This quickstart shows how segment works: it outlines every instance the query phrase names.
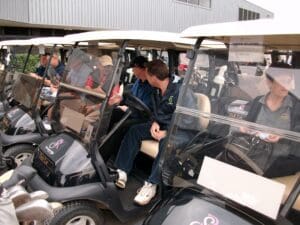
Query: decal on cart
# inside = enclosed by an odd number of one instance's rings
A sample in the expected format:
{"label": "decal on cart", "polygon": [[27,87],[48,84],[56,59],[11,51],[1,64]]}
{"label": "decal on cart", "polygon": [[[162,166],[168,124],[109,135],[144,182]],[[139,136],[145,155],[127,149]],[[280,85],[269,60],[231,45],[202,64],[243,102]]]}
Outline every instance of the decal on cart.
{"label": "decal on cart", "polygon": [[203,222],[198,221],[194,221],[189,224],[190,225],[219,225],[219,221],[218,218],[217,218],[211,214],[207,214],[209,215],[207,216],[203,219]]}
{"label": "decal on cart", "polygon": [[61,138],[57,140],[53,142],[52,142],[47,146],[46,147],[47,152],[52,155],[53,155],[55,150],[56,152],[59,148],[64,142],[65,141]]}

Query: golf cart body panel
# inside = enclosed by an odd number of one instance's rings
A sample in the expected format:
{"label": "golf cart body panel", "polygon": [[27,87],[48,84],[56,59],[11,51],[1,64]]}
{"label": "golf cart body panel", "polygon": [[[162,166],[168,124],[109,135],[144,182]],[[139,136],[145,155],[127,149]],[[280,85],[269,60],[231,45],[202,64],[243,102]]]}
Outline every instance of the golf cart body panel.
{"label": "golf cart body panel", "polygon": [[183,189],[164,206],[154,214],[152,218],[145,224],[154,225],[159,224],[166,225],[177,224],[179,220],[181,224],[188,224],[192,225],[203,224],[222,224],[226,225],[239,224],[244,225],[257,224],[261,224],[252,217],[247,215],[236,209],[234,205],[225,204],[225,202],[217,198],[208,198],[204,195],[200,193],[196,190],[190,189]]}

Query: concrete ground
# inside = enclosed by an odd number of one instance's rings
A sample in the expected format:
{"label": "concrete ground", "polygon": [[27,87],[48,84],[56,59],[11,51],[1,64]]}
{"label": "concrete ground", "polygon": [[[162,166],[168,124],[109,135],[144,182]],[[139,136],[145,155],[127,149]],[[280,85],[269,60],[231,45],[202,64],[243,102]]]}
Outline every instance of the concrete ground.
{"label": "concrete ground", "polygon": [[142,217],[138,218],[134,217],[134,219],[125,223],[121,223],[110,211],[106,210],[104,213],[105,217],[105,225],[142,225],[143,221],[144,218]]}

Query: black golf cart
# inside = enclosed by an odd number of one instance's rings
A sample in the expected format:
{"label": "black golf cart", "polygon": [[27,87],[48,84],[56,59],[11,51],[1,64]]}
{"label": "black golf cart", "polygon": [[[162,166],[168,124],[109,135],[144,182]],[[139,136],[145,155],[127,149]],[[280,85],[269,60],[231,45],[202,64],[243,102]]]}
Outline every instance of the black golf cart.
{"label": "black golf cart", "polygon": [[[5,113],[1,123],[2,128],[0,132],[1,150],[6,159],[12,158],[15,162],[10,163],[11,160],[8,160],[8,167],[12,167],[20,165],[23,160],[31,156],[35,147],[51,133],[51,129],[47,125],[42,119],[46,115],[47,109],[51,107],[51,100],[43,110],[42,108],[44,100],[39,98],[40,96],[44,97],[48,95],[42,95],[44,89],[50,87],[45,87],[45,80],[47,76],[49,78],[48,68],[51,68],[50,63],[52,55],[50,55],[43,77],[32,76],[30,73],[25,74],[27,62],[31,54],[38,54],[41,47],[48,48],[53,52],[57,44],[55,43],[66,44],[62,38],[52,37],[54,38],[37,38],[21,42],[27,44],[28,52],[23,69],[23,73],[19,73],[14,78],[11,90],[11,97],[16,104],[14,107],[8,109]],[[14,45],[17,41],[11,41],[10,44]],[[54,77],[50,77],[54,82]]]}
{"label": "black golf cart", "polygon": [[[161,161],[163,181],[166,187],[171,187],[178,191],[173,195],[167,197],[160,205],[153,209],[145,221],[144,225],[162,225],[185,224],[189,225],[248,224],[300,224],[299,210],[300,172],[299,162],[300,152],[299,116],[300,72],[297,66],[297,60],[292,56],[300,50],[300,30],[294,26],[284,30],[284,25],[279,21],[269,20],[261,21],[252,21],[204,25],[188,28],[182,33],[183,37],[198,38],[193,51],[189,52],[190,62],[169,132],[167,146]],[[195,63],[203,54],[200,45],[204,39],[208,39],[221,41],[228,45],[228,63],[238,63],[241,71],[238,84],[223,83],[219,95],[215,95],[210,84],[198,85],[210,88],[206,91],[207,103],[212,107],[210,112],[202,109],[196,110],[185,107],[184,102],[188,101],[186,93],[190,89],[203,94],[202,90],[197,91],[191,81],[197,70]],[[176,144],[180,139],[184,137],[181,133],[191,128],[183,125],[188,121],[193,121],[197,119],[206,120],[206,126],[198,127],[198,132],[186,145],[180,146]],[[281,56],[268,63],[265,57],[275,52]],[[221,139],[226,140],[215,150],[208,147]],[[211,77],[203,82],[214,82],[215,77]],[[212,100],[219,104],[213,105]]]}
{"label": "black golf cart", "polygon": [[9,109],[19,103],[14,101],[12,97],[12,85],[18,74],[16,70],[21,69],[24,74],[26,67],[23,62],[16,60],[16,55],[22,53],[26,54],[29,50],[32,43],[28,40],[10,40],[8,41],[4,41],[0,42],[0,47],[1,45],[2,51],[5,47],[5,51],[3,51],[3,63],[4,67],[2,71],[1,70],[0,87],[0,119],[2,119],[5,113],[9,111]]}
{"label": "black golf cart", "polygon": [[[149,109],[138,99],[130,95],[126,97],[129,108],[125,115],[108,134],[108,127],[110,120],[110,115],[113,107],[108,104],[109,97],[119,92],[119,80],[123,66],[123,57],[125,49],[129,47],[137,47],[151,49],[174,49],[180,51],[184,51],[190,47],[193,40],[180,39],[177,34],[172,33],[137,31],[100,31],[68,36],[69,40],[80,41],[90,41],[95,44],[97,49],[102,46],[103,50],[96,51],[113,56],[113,65],[111,73],[104,79],[105,83],[97,82],[102,80],[100,71],[100,79],[87,68],[95,68],[95,58],[91,55],[86,53],[79,48],[74,48],[68,59],[68,70],[66,74],[66,82],[61,82],[53,109],[51,124],[55,134],[50,136],[40,144],[35,152],[33,160],[26,160],[20,167],[16,168],[12,177],[5,185],[10,186],[20,179],[25,179],[24,185],[30,190],[45,190],[49,195],[49,200],[58,201],[64,203],[64,208],[57,213],[50,224],[103,224],[103,214],[102,210],[107,209],[113,212],[119,220],[124,221],[135,218],[139,215],[146,214],[149,210],[160,198],[159,194],[150,204],[144,207],[137,206],[133,202],[133,198],[147,174],[147,169],[144,164],[136,168],[133,174],[129,178],[127,188],[123,190],[118,189],[114,183],[117,177],[116,172],[103,161],[99,148],[128,117],[135,111],[150,115]],[[80,87],[75,84],[84,81],[92,77],[96,85],[90,89]],[[119,50],[115,53],[108,51],[113,46]],[[82,67],[77,63],[79,59],[85,62]],[[145,156],[148,162],[153,160]],[[107,51],[104,47],[109,46]],[[147,154],[152,154],[142,150]],[[94,109],[91,113],[90,109]]]}

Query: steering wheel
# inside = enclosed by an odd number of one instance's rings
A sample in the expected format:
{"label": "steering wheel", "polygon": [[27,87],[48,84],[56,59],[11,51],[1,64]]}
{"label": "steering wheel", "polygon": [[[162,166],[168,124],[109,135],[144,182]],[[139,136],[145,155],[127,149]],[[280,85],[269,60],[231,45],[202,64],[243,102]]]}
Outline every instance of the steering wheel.
{"label": "steering wheel", "polygon": [[124,93],[125,100],[125,104],[130,108],[141,113],[146,115],[148,117],[152,117],[152,113],[148,106],[141,100],[137,97],[133,95],[130,93]]}
{"label": "steering wheel", "polygon": [[[235,139],[229,143],[225,145],[224,157],[226,161],[233,164],[237,163],[245,169],[251,170],[259,175],[263,175],[264,171],[263,170],[252,157],[256,155],[257,159],[257,153],[260,152],[261,156],[260,158],[263,159],[268,160],[272,153],[272,149],[269,143],[263,141],[258,138],[251,135],[239,132],[234,133]],[[259,147],[259,145],[262,146],[263,147]]]}

